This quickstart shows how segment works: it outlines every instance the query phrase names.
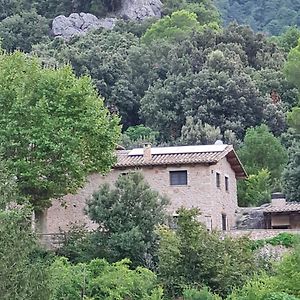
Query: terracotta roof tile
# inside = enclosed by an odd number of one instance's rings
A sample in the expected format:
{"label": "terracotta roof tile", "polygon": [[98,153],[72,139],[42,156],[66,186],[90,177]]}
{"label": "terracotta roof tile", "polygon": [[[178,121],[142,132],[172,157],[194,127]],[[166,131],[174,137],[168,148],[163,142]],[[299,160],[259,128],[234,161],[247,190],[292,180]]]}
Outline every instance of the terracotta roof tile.
{"label": "terracotta roof tile", "polygon": [[[236,154],[231,145],[224,145],[220,152],[220,147],[216,147],[216,152],[211,149],[206,152],[201,152],[201,145],[199,148],[199,153],[194,150],[198,148],[193,148],[193,151],[189,153],[180,153],[180,147],[176,147],[176,153],[171,153],[167,154],[162,152],[161,150],[162,154],[152,154],[151,159],[146,161],[142,155],[130,155],[130,153],[139,153],[142,151],[136,151],[132,152],[129,150],[123,150],[117,151],[117,162],[113,168],[123,168],[149,166],[175,165],[198,164],[215,164],[223,158],[227,156],[229,163],[234,160],[234,169],[238,178],[243,178],[247,176]],[[155,153],[159,153],[158,148],[154,148],[156,149]],[[186,147],[182,147],[182,150],[185,151]],[[208,149],[203,147],[202,149]],[[134,150],[140,150],[139,148]]]}
{"label": "terracotta roof tile", "polygon": [[300,203],[292,202],[288,202],[283,206],[273,206],[271,205],[264,210],[265,213],[288,212],[300,212]]}

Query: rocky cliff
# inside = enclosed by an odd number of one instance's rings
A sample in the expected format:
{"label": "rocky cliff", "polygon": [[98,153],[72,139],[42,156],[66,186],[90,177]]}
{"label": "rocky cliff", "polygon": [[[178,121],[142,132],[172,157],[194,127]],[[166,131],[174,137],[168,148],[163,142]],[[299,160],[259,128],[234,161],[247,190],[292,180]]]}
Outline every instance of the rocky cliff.
{"label": "rocky cliff", "polygon": [[73,13],[67,17],[63,15],[58,16],[53,20],[52,25],[52,32],[54,36],[60,36],[67,40],[74,36],[78,35],[82,35],[89,31],[93,29],[97,29],[101,27],[108,29],[112,29],[119,18],[120,19],[128,19],[133,20],[142,21],[147,18],[152,17],[161,18],[161,12],[162,2],[159,0],[123,0],[120,9],[113,14],[108,18],[99,19],[95,16],[89,13]]}

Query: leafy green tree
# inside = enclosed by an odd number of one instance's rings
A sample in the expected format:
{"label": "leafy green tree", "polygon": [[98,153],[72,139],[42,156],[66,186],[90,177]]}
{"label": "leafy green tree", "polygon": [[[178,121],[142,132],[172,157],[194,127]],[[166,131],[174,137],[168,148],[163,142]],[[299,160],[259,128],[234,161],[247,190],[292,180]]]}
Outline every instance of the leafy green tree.
{"label": "leafy green tree", "polygon": [[0,250],[0,289],[1,299],[6,300],[45,299],[49,299],[49,287],[46,266],[46,262],[39,259],[37,255],[38,243],[36,238],[31,231],[31,210],[27,207],[15,207],[15,202],[17,198],[16,184],[14,176],[9,172],[7,163],[2,158],[0,161]]}
{"label": "leafy green tree", "polygon": [[195,13],[197,15],[197,19],[202,25],[214,22],[219,23],[220,19],[219,13],[215,6],[213,1],[209,0],[201,0],[197,1],[191,0],[163,0],[163,7],[162,11],[163,15],[171,15],[174,11],[185,10]]}
{"label": "leafy green tree", "polygon": [[121,138],[121,145],[127,149],[134,148],[142,147],[146,144],[150,144],[154,145],[157,143],[157,139],[159,135],[159,132],[155,131],[154,131],[150,128],[143,125],[135,125],[137,126],[132,126],[127,129],[123,134]]}
{"label": "leafy green tree", "polygon": [[114,160],[113,153],[119,134],[118,118],[110,116],[102,101],[98,96],[89,77],[76,78],[69,67],[57,69],[50,69],[44,68],[35,60],[17,52],[10,55],[4,53],[0,54],[0,105],[2,113],[0,117],[0,142],[3,147],[3,158],[8,160],[10,169],[14,170],[17,180],[17,186],[21,195],[27,197],[37,210],[46,207],[49,203],[51,198],[59,197],[71,192],[75,192],[85,181],[86,176],[93,171],[108,171]]}
{"label": "leafy green tree", "polygon": [[169,229],[163,228],[160,231],[160,240],[159,255],[158,276],[164,287],[166,294],[171,297],[175,297],[182,294],[183,289],[187,286],[198,288],[197,287],[207,286],[220,295],[226,295],[235,287],[241,287],[247,280],[254,270],[252,253],[247,239],[233,239],[229,237],[221,238],[220,234],[216,232],[209,233],[203,225],[197,221],[198,210],[187,210],[181,209],[179,213],[177,230],[173,232]]}
{"label": "leafy green tree", "polygon": [[300,107],[294,107],[291,112],[288,113],[288,122],[291,127],[295,129],[297,133],[300,133]]}
{"label": "leafy green tree", "polygon": [[297,0],[294,1],[290,0],[284,1],[276,0],[268,1],[250,0],[246,1],[234,0],[216,0],[216,4],[220,10],[223,20],[227,23],[232,21],[236,21],[241,24],[249,24],[254,30],[269,33],[267,34],[277,35],[284,31],[289,26],[300,25],[300,21],[298,11],[300,2]]}
{"label": "leafy green tree", "polygon": [[131,79],[131,72],[126,59],[128,55],[129,48],[137,45],[138,39],[132,34],[123,34],[118,32],[98,30],[90,33],[83,37],[79,37],[74,39],[68,43],[60,39],[56,39],[45,44],[41,44],[35,47],[33,53],[39,57],[45,65],[55,66],[54,67],[63,65],[67,63],[71,64],[77,76],[88,75],[92,77],[93,81],[97,88],[99,93],[105,100],[105,102],[112,112],[120,114],[122,122],[126,129],[129,125],[136,125],[139,121],[137,116],[138,108],[137,98],[133,87],[134,83]]}
{"label": "leafy green tree", "polygon": [[141,265],[153,267],[154,258],[156,249],[157,236],[155,232],[155,227],[164,221],[164,210],[167,200],[151,189],[148,183],[145,182],[141,174],[137,173],[130,173],[126,175],[120,175],[115,184],[115,188],[111,189],[107,184],[100,187],[99,191],[95,192],[92,197],[88,202],[87,213],[92,220],[101,226],[101,231],[98,238],[107,244],[108,259],[115,261],[126,257],[131,259],[134,265]]}
{"label": "leafy green tree", "polygon": [[294,142],[292,145],[288,150],[288,155],[289,157],[287,165],[284,170],[282,176],[283,186],[285,194],[288,200],[293,201],[300,201],[300,167],[300,145],[299,140],[294,140]]}
{"label": "leafy green tree", "polygon": [[285,149],[281,144],[279,139],[277,138],[271,133],[266,125],[262,125],[254,128],[249,128],[246,133],[244,143],[238,152],[240,158],[245,167],[248,174],[256,174],[262,169],[267,169],[270,173],[271,179],[273,184],[275,179],[280,179],[282,171],[287,161],[287,154]]}
{"label": "leafy green tree", "polygon": [[0,22],[0,36],[2,40],[1,46],[7,51],[11,52],[17,49],[30,53],[32,45],[40,42],[48,35],[50,28],[49,30],[48,20],[45,18],[39,15],[34,11],[28,12],[25,11],[20,14],[17,14],[7,18]]}
{"label": "leafy green tree", "polygon": [[50,300],[65,299],[75,300],[88,299],[96,299],[103,300],[112,299],[153,300],[162,300],[162,290],[158,285],[157,279],[155,274],[149,270],[141,267],[134,270],[130,269],[130,260],[123,260],[110,265],[107,261],[98,259],[93,260],[88,263],[84,263],[73,265],[64,258],[59,258],[54,261],[50,268],[50,274],[52,291]]}
{"label": "leafy green tree", "polygon": [[289,53],[291,49],[296,47],[300,38],[300,30],[299,28],[295,26],[290,26],[292,27],[288,27],[281,35],[277,37],[277,41],[281,47],[285,50],[285,52]]}
{"label": "leafy green tree", "polygon": [[159,39],[179,40],[184,38],[187,35],[194,31],[200,30],[200,24],[197,20],[197,14],[189,12],[185,10],[181,10],[175,12],[170,15],[172,16],[166,16],[155,23],[147,30],[141,39],[143,43],[149,44]]}
{"label": "leafy green tree", "polygon": [[299,88],[300,88],[300,46],[300,39],[297,46],[291,50],[288,56],[288,59],[285,66],[285,72],[288,80],[292,83]]}
{"label": "leafy green tree", "polygon": [[222,137],[220,129],[215,127],[208,124],[202,124],[201,120],[196,122],[194,120],[192,117],[188,117],[187,116],[185,125],[182,127],[181,132],[180,142],[187,145],[194,145],[198,144],[202,145],[209,144],[213,144],[218,140],[222,139]]}
{"label": "leafy green tree", "polygon": [[270,201],[271,197],[272,187],[270,177],[270,173],[267,169],[262,169],[257,172],[257,174],[251,174],[246,180],[242,182],[238,182],[238,200],[239,206],[259,206]]}

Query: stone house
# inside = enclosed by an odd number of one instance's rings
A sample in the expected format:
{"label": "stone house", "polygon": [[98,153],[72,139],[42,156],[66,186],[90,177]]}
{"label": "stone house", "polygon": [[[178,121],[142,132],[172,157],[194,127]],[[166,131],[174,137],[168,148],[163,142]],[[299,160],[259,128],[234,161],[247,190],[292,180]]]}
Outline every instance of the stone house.
{"label": "stone house", "polygon": [[246,177],[246,173],[234,150],[231,145],[216,144],[214,145],[188,146],[174,147],[157,147],[152,149],[150,145],[138,149],[117,151],[117,161],[112,170],[106,175],[94,174],[89,177],[85,186],[75,195],[67,195],[61,200],[54,200],[51,207],[45,213],[41,225],[40,231],[44,233],[56,233],[60,231],[67,231],[71,223],[84,223],[91,228],[95,226],[84,213],[86,201],[99,186],[104,183],[114,184],[119,175],[134,171],[140,171],[151,187],[169,198],[170,202],[167,211],[172,216],[176,216],[177,209],[181,207],[190,208],[198,207],[201,211],[200,220],[210,229],[230,230],[235,224],[235,214],[237,207],[237,179],[242,179]]}
{"label": "stone house", "polygon": [[270,205],[264,209],[264,217],[266,229],[300,229],[300,203],[294,202],[287,202],[283,195],[280,193],[274,193],[272,196],[272,201]]}

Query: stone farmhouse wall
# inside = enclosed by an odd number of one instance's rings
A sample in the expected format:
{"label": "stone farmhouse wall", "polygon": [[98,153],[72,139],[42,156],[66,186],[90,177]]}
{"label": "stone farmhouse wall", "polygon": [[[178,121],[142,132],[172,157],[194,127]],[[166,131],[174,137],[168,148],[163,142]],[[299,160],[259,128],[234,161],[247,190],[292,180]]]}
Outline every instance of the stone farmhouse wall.
{"label": "stone farmhouse wall", "polygon": [[[226,214],[227,220],[227,228],[230,229],[234,227],[235,223],[235,214],[237,207],[237,198],[235,174],[226,158],[214,165],[185,165],[161,167],[156,166],[138,169],[143,174],[145,179],[153,189],[157,190],[162,195],[166,196],[171,200],[167,210],[170,215],[174,215],[177,209],[181,207],[189,208],[198,207],[202,211],[200,221],[206,224],[208,228],[222,229],[222,214]],[[86,205],[86,199],[90,198],[94,191],[98,189],[100,185],[106,182],[113,185],[120,174],[136,170],[134,169],[128,169],[120,170],[116,169],[104,176],[98,174],[94,174],[88,177],[87,184],[74,195],[68,195],[60,200],[54,200],[51,207],[41,216],[39,224],[39,231],[43,233],[55,233],[68,230],[72,224],[85,224],[92,229],[98,227],[84,214],[84,209]],[[187,170],[188,182],[186,186],[170,186],[169,171],[179,171],[182,170]],[[216,185],[216,172],[220,173],[220,189]],[[225,175],[229,178],[229,187],[228,191],[225,190]]]}

